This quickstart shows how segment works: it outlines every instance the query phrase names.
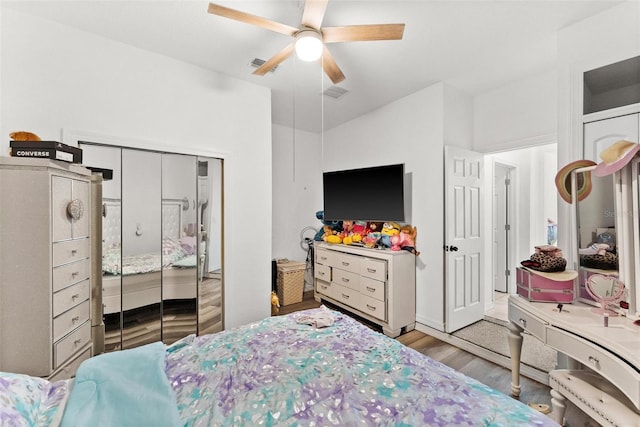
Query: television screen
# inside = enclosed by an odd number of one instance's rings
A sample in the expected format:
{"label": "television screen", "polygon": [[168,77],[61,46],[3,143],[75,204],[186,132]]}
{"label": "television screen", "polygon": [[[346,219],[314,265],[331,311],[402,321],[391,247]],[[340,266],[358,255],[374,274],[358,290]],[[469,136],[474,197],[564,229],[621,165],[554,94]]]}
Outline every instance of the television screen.
{"label": "television screen", "polygon": [[405,221],[404,180],[404,164],[397,164],[374,167],[327,172],[323,172],[324,220],[396,221],[401,222]]}

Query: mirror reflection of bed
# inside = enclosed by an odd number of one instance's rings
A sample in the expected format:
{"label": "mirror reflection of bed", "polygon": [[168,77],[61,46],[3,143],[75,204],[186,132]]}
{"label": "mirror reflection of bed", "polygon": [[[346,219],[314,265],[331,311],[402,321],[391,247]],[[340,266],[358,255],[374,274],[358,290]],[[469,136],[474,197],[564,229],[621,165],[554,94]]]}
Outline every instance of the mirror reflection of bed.
{"label": "mirror reflection of bed", "polygon": [[88,144],[83,147],[86,159],[114,171],[112,182],[103,183],[103,263],[102,292],[105,327],[105,352],[134,347],[160,340],[168,344],[188,335],[215,332],[222,329],[221,213],[222,189],[221,185],[222,161],[218,159]]}

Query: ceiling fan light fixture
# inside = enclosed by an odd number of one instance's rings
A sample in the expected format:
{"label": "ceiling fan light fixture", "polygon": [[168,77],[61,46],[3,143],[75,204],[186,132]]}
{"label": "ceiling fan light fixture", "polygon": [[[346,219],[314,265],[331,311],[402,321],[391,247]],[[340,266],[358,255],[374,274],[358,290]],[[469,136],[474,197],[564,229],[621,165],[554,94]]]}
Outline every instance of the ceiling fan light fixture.
{"label": "ceiling fan light fixture", "polygon": [[323,43],[320,35],[317,31],[311,30],[303,30],[296,35],[295,48],[296,54],[301,61],[312,62],[317,60],[321,57],[323,49]]}

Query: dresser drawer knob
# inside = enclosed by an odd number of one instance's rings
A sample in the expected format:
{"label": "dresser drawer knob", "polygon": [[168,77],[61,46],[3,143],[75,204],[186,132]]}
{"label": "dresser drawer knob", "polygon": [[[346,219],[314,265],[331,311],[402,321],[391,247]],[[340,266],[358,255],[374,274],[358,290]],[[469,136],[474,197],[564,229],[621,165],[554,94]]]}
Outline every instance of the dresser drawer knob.
{"label": "dresser drawer knob", "polygon": [[525,329],[526,327],[526,323],[527,325],[526,319],[521,318],[520,317],[519,322]]}
{"label": "dresser drawer knob", "polygon": [[589,356],[588,359],[589,362],[595,365],[599,365],[599,359],[593,356]]}
{"label": "dresser drawer knob", "polygon": [[71,296],[71,299],[74,301],[80,297],[80,295],[79,294],[75,294]]}
{"label": "dresser drawer knob", "polygon": [[370,292],[375,292],[375,288],[368,286],[365,288]]}
{"label": "dresser drawer knob", "polygon": [[370,273],[376,273],[377,270],[372,268],[367,268],[367,271]]}
{"label": "dresser drawer knob", "polygon": [[368,304],[366,304],[367,308],[371,311],[375,311],[376,309],[377,308]]}
{"label": "dresser drawer knob", "polygon": [[74,346],[77,346],[82,343],[83,340],[81,338],[77,338],[79,339],[74,340]]}
{"label": "dresser drawer knob", "polygon": [[79,272],[72,272],[71,275],[73,278],[77,277],[79,274]]}
{"label": "dresser drawer knob", "polygon": [[72,323],[73,324],[77,323],[80,319],[80,317],[78,316],[76,316],[71,319]]}
{"label": "dresser drawer knob", "polygon": [[344,266],[348,266],[351,264],[348,262],[342,261],[342,265]]}
{"label": "dresser drawer knob", "polygon": [[342,293],[342,297],[345,299],[349,299],[350,297],[349,295]]}
{"label": "dresser drawer knob", "polygon": [[78,250],[76,249],[72,249],[71,251],[71,255],[74,256],[78,253]]}
{"label": "dresser drawer knob", "polygon": [[342,276],[341,280],[346,283],[347,283],[351,280],[350,279],[343,277]]}
{"label": "dresser drawer knob", "polygon": [[320,272],[322,271],[318,272],[318,273],[320,276],[324,276],[325,274],[325,272]]}

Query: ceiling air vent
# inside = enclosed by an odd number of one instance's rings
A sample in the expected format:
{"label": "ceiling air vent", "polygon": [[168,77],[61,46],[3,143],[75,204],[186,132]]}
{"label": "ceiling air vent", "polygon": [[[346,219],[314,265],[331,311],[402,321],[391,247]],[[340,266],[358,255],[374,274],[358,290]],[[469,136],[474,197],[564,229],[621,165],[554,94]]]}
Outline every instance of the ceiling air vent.
{"label": "ceiling air vent", "polygon": [[[254,58],[251,62],[250,65],[255,68],[258,68],[263,65],[266,61],[258,58]],[[278,67],[278,65],[276,65],[270,70],[268,71],[273,73]]]}
{"label": "ceiling air vent", "polygon": [[328,88],[323,92],[323,95],[336,99],[340,98],[349,92],[348,90],[337,86],[332,86]]}

